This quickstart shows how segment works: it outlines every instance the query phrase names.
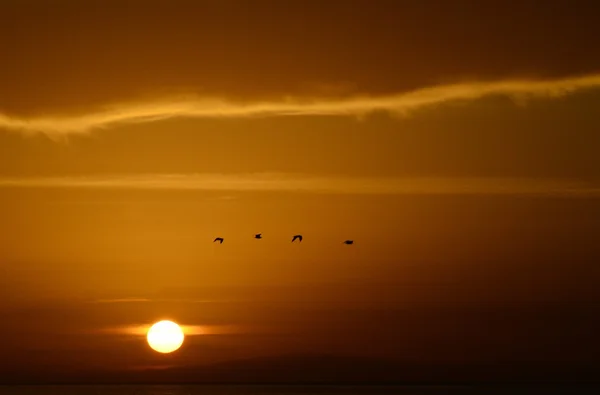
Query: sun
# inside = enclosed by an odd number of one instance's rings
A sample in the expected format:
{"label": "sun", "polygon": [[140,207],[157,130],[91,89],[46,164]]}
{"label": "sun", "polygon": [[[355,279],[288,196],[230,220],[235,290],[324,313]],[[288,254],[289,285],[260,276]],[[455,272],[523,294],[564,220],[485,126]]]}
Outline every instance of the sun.
{"label": "sun", "polygon": [[148,331],[147,338],[148,343],[153,350],[162,353],[170,353],[175,351],[181,347],[184,339],[184,335],[182,330],[179,325],[171,321],[164,320],[154,324]]}

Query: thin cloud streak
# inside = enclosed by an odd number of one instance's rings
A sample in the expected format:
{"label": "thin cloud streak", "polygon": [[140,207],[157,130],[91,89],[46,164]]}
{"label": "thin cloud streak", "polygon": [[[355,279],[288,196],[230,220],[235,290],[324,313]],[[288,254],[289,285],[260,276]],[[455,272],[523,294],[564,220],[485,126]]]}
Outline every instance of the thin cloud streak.
{"label": "thin cloud streak", "polygon": [[170,98],[147,102],[114,104],[106,107],[103,111],[83,115],[22,118],[0,113],[0,128],[28,134],[42,133],[52,137],[58,138],[74,134],[84,134],[96,129],[100,129],[128,123],[145,123],[174,118],[228,118],[325,115],[332,116],[353,116],[360,117],[376,111],[385,111],[399,115],[406,115],[413,111],[427,107],[457,101],[470,101],[496,95],[512,97],[518,104],[533,98],[557,98],[583,90],[600,87],[600,73],[585,76],[550,80],[510,80],[491,82],[470,82],[428,87],[387,96],[375,97],[367,95],[335,99],[305,98],[288,98],[280,101],[260,102],[235,102],[220,98],[205,98],[193,96]]}
{"label": "thin cloud streak", "polygon": [[[178,323],[182,330],[186,336],[209,335],[226,335],[237,334],[258,333],[269,332],[268,329],[248,326],[228,325],[189,325]],[[93,330],[94,333],[121,335],[146,336],[150,328],[154,323],[153,321],[152,323],[129,325],[101,328]]]}
{"label": "thin cloud streak", "polygon": [[271,191],[330,194],[385,195],[540,195],[578,197],[600,196],[600,185],[588,183],[582,181],[565,179],[507,178],[482,177],[478,178],[390,178],[348,177],[319,177],[307,175],[286,173],[259,173],[255,174],[162,174],[77,177],[17,178],[0,178],[0,188],[54,188],[166,190],[249,192],[254,191]]}
{"label": "thin cloud streak", "polygon": [[113,299],[101,299],[95,300],[89,303],[100,304],[106,304],[129,303],[147,303],[156,302],[154,303],[163,302],[168,302],[191,303],[195,304],[198,303],[221,303],[228,302],[223,300],[211,300],[189,299],[171,299],[159,298],[155,299],[145,298],[117,298]]}
{"label": "thin cloud streak", "polygon": [[103,299],[94,301],[94,303],[102,304],[109,303],[138,303],[151,302],[151,299],[141,298],[122,298],[118,299]]}

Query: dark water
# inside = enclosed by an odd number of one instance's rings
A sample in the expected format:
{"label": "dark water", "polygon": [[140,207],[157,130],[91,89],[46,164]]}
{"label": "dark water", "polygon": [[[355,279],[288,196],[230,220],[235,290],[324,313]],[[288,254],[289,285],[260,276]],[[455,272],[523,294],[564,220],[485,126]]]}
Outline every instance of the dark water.
{"label": "dark water", "polygon": [[453,395],[492,395],[515,394],[540,394],[544,395],[559,394],[600,394],[600,388],[572,387],[567,388],[545,387],[502,387],[436,386],[276,386],[213,386],[199,385],[195,386],[159,385],[144,385],[94,386],[84,385],[80,386],[0,386],[0,395],[440,395],[444,394]]}

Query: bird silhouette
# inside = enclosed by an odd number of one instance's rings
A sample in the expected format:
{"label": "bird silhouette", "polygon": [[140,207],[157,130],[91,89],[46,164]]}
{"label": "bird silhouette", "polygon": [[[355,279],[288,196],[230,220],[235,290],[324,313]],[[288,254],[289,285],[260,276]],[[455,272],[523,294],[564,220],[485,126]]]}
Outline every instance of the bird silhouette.
{"label": "bird silhouette", "polygon": [[355,242],[352,240],[347,240],[343,242],[343,243],[347,245],[351,245]]}
{"label": "bird silhouette", "polygon": [[222,237],[218,237],[216,238],[215,238],[213,242],[215,242],[219,241],[221,245],[222,244],[224,240]]}
{"label": "bird silhouette", "polygon": [[259,233],[255,235],[254,238],[257,239],[262,239],[262,235],[263,234]]}
{"label": "bird silhouette", "polygon": [[294,236],[293,237],[292,242],[293,242],[297,239],[300,241],[298,242],[302,242],[303,237],[301,236],[303,235],[296,235]]}

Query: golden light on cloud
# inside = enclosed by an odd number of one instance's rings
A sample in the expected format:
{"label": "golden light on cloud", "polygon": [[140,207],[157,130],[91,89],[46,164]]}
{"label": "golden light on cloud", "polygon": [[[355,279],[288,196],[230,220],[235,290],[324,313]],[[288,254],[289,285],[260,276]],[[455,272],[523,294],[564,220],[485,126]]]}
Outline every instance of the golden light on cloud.
{"label": "golden light on cloud", "polygon": [[[191,336],[208,335],[225,335],[241,333],[246,333],[253,328],[240,327],[235,325],[178,325],[185,337]],[[129,325],[98,329],[93,331],[95,333],[99,333],[116,335],[137,336],[142,337],[147,336],[152,324],[135,324]]]}
{"label": "golden light on cloud", "polygon": [[600,73],[585,76],[550,80],[510,80],[490,82],[470,82],[433,86],[386,96],[370,96],[366,95],[332,99],[325,99],[317,97],[290,98],[277,101],[251,102],[235,102],[220,98],[206,98],[193,95],[185,97],[165,98],[156,100],[108,105],[101,111],[77,115],[61,116],[43,116],[22,118],[0,113],[0,128],[17,131],[26,134],[44,133],[52,137],[86,133],[94,129],[105,128],[126,123],[144,123],[178,117],[197,118],[229,118],[252,117],[324,115],[339,116],[362,116],[377,111],[386,111],[391,113],[404,115],[421,108],[458,101],[469,101],[497,95],[510,97],[519,102],[533,98],[556,98],[582,90],[600,87]]}
{"label": "golden light on cloud", "polygon": [[571,179],[519,178],[493,177],[387,177],[354,177],[316,176],[300,174],[283,173],[216,174],[207,173],[203,174],[159,174],[74,177],[20,178],[0,178],[0,188],[72,188],[170,190],[243,192],[248,191],[279,191],[334,194],[395,195],[517,195],[580,196],[600,196],[600,185]]}
{"label": "golden light on cloud", "polygon": [[184,339],[184,333],[180,326],[171,321],[163,320],[155,324],[148,330],[147,337],[148,343],[153,350],[162,353],[170,353],[179,349],[183,343]]}

